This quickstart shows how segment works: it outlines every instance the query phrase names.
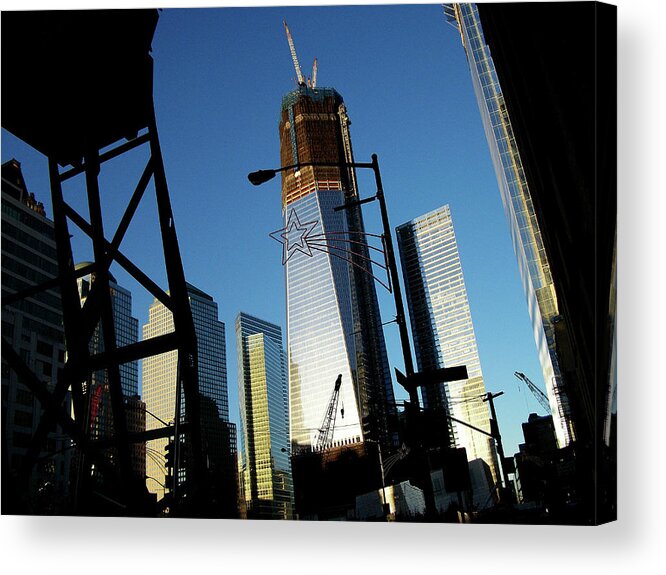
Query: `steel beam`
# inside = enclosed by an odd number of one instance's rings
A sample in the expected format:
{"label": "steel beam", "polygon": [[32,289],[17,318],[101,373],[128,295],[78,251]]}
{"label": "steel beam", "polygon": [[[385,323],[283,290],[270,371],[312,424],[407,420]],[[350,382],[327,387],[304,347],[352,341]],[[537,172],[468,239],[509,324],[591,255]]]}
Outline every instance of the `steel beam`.
{"label": "steel beam", "polygon": [[[197,507],[207,498],[209,492],[200,421],[197,341],[172,211],[155,118],[154,108],[149,127],[151,152],[154,168],[154,179],[159,221],[162,239],[169,290],[173,306],[172,311],[175,331],[181,336],[178,352],[178,381],[176,386],[178,399],[180,395],[178,390],[182,389],[185,400],[185,419],[191,426],[188,435],[190,446],[190,463],[187,470],[189,483],[196,485],[200,500],[194,502],[193,511],[196,514],[205,510]],[[174,420],[180,423],[181,415],[179,409]],[[177,433],[174,441],[178,444],[179,438]]]}

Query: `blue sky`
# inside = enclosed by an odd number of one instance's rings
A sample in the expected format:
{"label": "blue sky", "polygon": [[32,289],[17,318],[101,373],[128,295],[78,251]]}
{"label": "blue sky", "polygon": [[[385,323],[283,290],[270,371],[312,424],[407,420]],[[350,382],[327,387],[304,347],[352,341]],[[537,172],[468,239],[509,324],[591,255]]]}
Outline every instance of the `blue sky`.
{"label": "blue sky", "polygon": [[[314,56],[318,59],[318,86],[333,87],[344,97],[352,123],[351,132],[356,161],[363,162],[378,154],[392,228],[448,202],[452,213],[487,390],[506,393],[495,402],[507,454],[513,454],[522,440],[521,424],[531,412],[544,413],[531,395],[512,374],[520,370],[545,390],[506,222],[459,34],[446,22],[440,5],[242,8],[163,10],[152,42],[155,65],[154,94],[159,132],[187,280],[214,297],[227,330],[228,378],[231,418],[239,422],[234,318],[242,310],[285,327],[284,290],[281,247],[267,234],[282,227],[279,178],[256,189],[246,179],[248,171],[279,166],[278,120],[282,96],[295,87],[295,75],[282,22],[288,21],[304,74],[309,74]],[[120,249],[161,285],[166,286],[154,204],[148,194]],[[145,153],[140,152],[116,161],[103,171],[101,182],[107,235],[111,236],[145,163]],[[27,184],[51,214],[46,158],[2,130],[2,162],[13,157],[21,161]],[[117,266],[111,269],[119,282],[133,292],[134,314],[144,325],[152,298]],[[402,369],[401,351],[395,323],[385,327],[390,364]],[[367,232],[381,233],[378,206],[374,202],[363,207]],[[85,215],[82,188],[76,181],[65,189],[66,198]],[[91,259],[90,244],[73,228],[76,260]],[[358,172],[360,197],[375,195],[372,171]],[[383,321],[393,318],[394,308],[391,296],[378,285]],[[397,396],[406,397],[396,386]]]}

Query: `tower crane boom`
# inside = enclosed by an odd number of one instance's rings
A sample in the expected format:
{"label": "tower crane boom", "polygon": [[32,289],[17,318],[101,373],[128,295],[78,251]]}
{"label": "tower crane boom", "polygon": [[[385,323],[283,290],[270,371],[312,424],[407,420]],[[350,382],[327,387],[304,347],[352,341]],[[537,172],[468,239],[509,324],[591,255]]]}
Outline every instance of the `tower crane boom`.
{"label": "tower crane boom", "polygon": [[336,380],[333,392],[320,428],[315,447],[316,451],[321,451],[330,445],[333,435],[339,399],[339,395],[341,384],[342,374],[339,374]]}
{"label": "tower crane boom", "polygon": [[520,372],[514,372],[514,374],[518,379],[523,381],[528,387],[542,407],[549,413],[551,412],[550,404],[546,395],[524,374]]}
{"label": "tower crane boom", "polygon": [[297,56],[293,40],[286,22],[287,21],[283,21],[287,37],[292,58],[296,72],[297,76],[297,80],[299,85],[304,86],[305,84],[304,79]]}

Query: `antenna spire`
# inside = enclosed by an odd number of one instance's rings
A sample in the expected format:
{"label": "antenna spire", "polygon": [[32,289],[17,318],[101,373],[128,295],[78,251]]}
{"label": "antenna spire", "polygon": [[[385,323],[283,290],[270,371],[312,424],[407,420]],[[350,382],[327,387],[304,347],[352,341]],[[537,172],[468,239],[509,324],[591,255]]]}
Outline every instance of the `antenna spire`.
{"label": "antenna spire", "polygon": [[286,21],[283,21],[287,37],[292,58],[294,65],[296,71],[298,84],[301,86],[305,86],[305,81],[301,71],[300,64],[299,64],[295,48],[294,43],[287,24]]}

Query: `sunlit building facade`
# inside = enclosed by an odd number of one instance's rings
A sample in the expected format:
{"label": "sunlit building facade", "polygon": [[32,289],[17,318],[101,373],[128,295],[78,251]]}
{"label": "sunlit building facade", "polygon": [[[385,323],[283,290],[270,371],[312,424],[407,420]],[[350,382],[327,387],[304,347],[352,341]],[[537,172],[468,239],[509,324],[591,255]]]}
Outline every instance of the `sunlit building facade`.
{"label": "sunlit building facade", "polygon": [[568,445],[574,438],[571,413],[555,349],[555,325],[560,316],[555,288],[522,163],[491,53],[485,41],[477,7],[471,4],[447,4],[444,9],[447,20],[459,30],[470,68],[473,86],[477,99],[508,223],[528,306],[543,375],[560,446]]}
{"label": "sunlit building facade", "polygon": [[[208,456],[208,469],[215,473],[215,485],[221,485],[223,505],[226,515],[233,516],[237,511],[237,457],[235,425],[229,422],[225,335],[225,324],[218,320],[218,306],[211,296],[187,283],[187,288],[197,341],[201,423],[204,447]],[[148,412],[146,426],[148,430],[164,427],[162,422],[174,422],[176,410],[176,385],[178,369],[178,351],[174,350],[159,355],[145,358],[142,363],[142,391]],[[147,442],[146,464],[147,488],[161,498],[164,494],[163,484],[165,475],[164,458],[167,438]],[[149,322],[143,326],[143,340],[174,332],[173,315],[161,302],[155,299],[149,309]],[[184,417],[184,396],[181,391],[181,418]],[[179,481],[184,480],[186,469],[181,469]]]}
{"label": "sunlit building facade", "polygon": [[236,336],[238,360],[238,391],[241,423],[240,446],[242,480],[248,518],[283,519],[293,519],[293,485],[289,452],[288,395],[285,352],[282,343],[281,327],[241,312],[236,319]]}
{"label": "sunlit building facade", "polygon": [[[488,404],[481,400],[486,393],[472,320],[452,219],[449,206],[446,205],[397,227],[397,236],[418,367],[419,371],[429,371],[447,367],[466,365],[469,379],[422,387],[424,408],[444,407],[453,417],[490,433]],[[498,479],[494,442],[488,436],[451,420],[451,430],[456,446],[466,448],[468,460],[483,459],[491,470],[494,482]]]}
{"label": "sunlit building facade", "polygon": [[[178,360],[176,349],[159,355],[145,358],[142,362],[142,394],[147,408],[146,430],[158,429],[164,425],[159,420],[169,423],[174,421],[176,402],[176,379]],[[166,473],[164,456],[167,439],[163,438],[146,442],[146,484],[149,491],[156,494],[159,500],[165,495],[164,486]],[[149,309],[149,321],[143,326],[141,339],[145,340],[172,332],[174,329],[172,312],[155,298]]]}
{"label": "sunlit building facade", "polygon": [[[357,443],[368,437],[387,446],[394,442],[394,399],[380,315],[361,213],[359,207],[335,212],[334,208],[358,197],[354,170],[336,167],[303,166],[282,172],[282,202],[285,225],[283,261],[286,275],[288,368],[290,403],[290,434],[293,451],[315,447],[338,375],[342,375],[339,397],[340,412],[337,417],[332,435],[325,448]],[[301,86],[283,98],[280,126],[281,166],[314,162],[353,162],[348,118],[342,97],[333,89]]]}

